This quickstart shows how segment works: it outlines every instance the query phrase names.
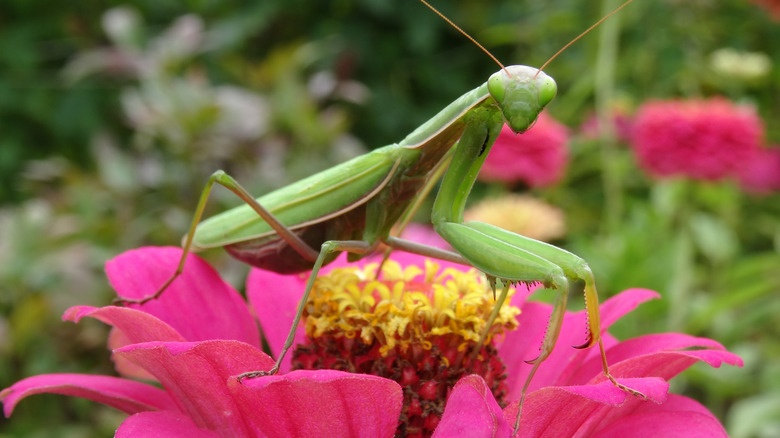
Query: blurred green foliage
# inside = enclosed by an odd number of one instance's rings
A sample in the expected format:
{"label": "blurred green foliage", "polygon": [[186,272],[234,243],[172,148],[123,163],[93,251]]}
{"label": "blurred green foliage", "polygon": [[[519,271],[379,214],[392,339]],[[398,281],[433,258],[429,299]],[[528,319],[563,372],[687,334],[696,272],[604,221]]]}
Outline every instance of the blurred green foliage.
{"label": "blurred green foliage", "polygon": [[[255,193],[262,193],[371,149],[400,139],[462,93],[483,82],[498,66],[417,1],[380,0],[311,2],[298,0],[165,2],[137,0],[129,7],[115,1],[70,3],[9,0],[0,5],[0,351],[0,388],[27,376],[53,372],[113,373],[105,348],[106,328],[97,323],[63,324],[58,318],[69,305],[106,305],[113,296],[102,272],[104,261],[127,249],[148,244],[175,245],[186,230],[198,195],[210,173],[222,167]],[[677,390],[693,396],[718,415],[734,437],[775,436],[780,432],[780,367],[771,359],[780,356],[780,299],[780,196],[749,196],[730,183],[653,182],[638,172],[629,149],[575,136],[566,181],[533,194],[563,209],[568,217],[569,237],[557,243],[582,255],[594,267],[604,297],[631,286],[661,291],[663,299],[645,306],[614,328],[619,337],[671,330],[714,338],[745,359],[745,368],[713,370],[699,365],[675,382]],[[763,77],[744,81],[712,68],[711,57],[719,49],[764,53],[770,60],[780,59],[780,28],[763,10],[746,1],[668,0],[633,3],[607,22],[616,34],[601,38],[602,28],[573,45],[546,69],[559,83],[559,97],[550,105],[551,114],[572,128],[610,105],[631,110],[649,99],[720,95],[755,106],[767,124],[769,143],[780,142],[780,70],[775,66]],[[538,65],[604,14],[602,3],[582,0],[536,2],[451,0],[437,6],[504,62]],[[0,419],[0,436],[107,436],[121,420],[123,415],[84,400],[55,396],[37,396],[20,403],[11,421]],[[207,254],[231,280],[239,284],[246,269],[218,254]],[[238,204],[231,194],[218,193],[209,210]],[[493,189],[477,186],[475,197]],[[604,54],[616,49],[613,61]]]}

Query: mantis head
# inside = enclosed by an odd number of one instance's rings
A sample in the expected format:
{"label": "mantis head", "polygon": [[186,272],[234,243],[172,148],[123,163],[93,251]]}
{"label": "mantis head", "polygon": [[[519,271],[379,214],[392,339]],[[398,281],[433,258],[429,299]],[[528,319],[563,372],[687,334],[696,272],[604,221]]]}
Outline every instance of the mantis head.
{"label": "mantis head", "polygon": [[490,76],[488,83],[488,91],[497,103],[504,116],[506,124],[516,133],[521,133],[527,130],[532,126],[543,109],[554,97],[557,91],[557,86],[554,80],[543,72],[535,68],[527,66],[516,65],[507,67]]}

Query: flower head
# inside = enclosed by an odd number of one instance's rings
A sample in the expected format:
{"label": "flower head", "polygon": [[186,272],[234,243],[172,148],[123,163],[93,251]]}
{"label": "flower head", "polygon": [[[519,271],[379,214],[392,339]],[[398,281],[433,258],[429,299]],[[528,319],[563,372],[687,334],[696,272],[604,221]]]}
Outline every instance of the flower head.
{"label": "flower head", "polygon": [[[75,322],[87,315],[114,326],[110,341],[120,377],[55,374],[27,378],[0,392],[7,417],[19,401],[30,395],[48,392],[84,397],[113,406],[129,415],[117,432],[118,437],[158,434],[171,437],[298,436],[391,436],[396,433],[406,393],[396,381],[408,387],[419,369],[442,375],[453,370],[441,364],[427,369],[438,336],[383,327],[374,329],[362,323],[366,314],[417,314],[416,323],[425,329],[436,313],[445,320],[445,306],[405,306],[410,299],[396,299],[392,286],[387,291],[392,303],[385,304],[379,285],[371,285],[377,293],[335,297],[342,290],[330,286],[335,307],[344,311],[335,325],[323,322],[323,337],[334,336],[333,327],[355,328],[353,340],[362,339],[364,331],[373,332],[372,340],[392,334],[396,341],[391,351],[384,342],[374,353],[344,348],[349,338],[338,344],[347,360],[370,358],[378,363],[398,352],[409,362],[417,352],[423,359],[423,367],[404,373],[411,363],[392,379],[368,374],[329,370],[302,370],[238,381],[235,376],[246,371],[269,369],[274,361],[259,349],[259,339],[248,309],[238,294],[198,257],[189,256],[183,275],[157,300],[136,308],[78,306],[67,311],[64,318]],[[652,424],[659,437],[672,430],[690,430],[725,437],[725,432],[713,415],[695,401],[668,393],[667,380],[699,360],[718,368],[723,362],[740,365],[742,361],[714,341],[677,334],[650,335],[622,342],[603,333],[612,372],[622,383],[645,393],[650,401],[639,400],[614,387],[601,373],[601,357],[594,349],[578,350],[567,347],[582,342],[585,314],[581,312],[566,314],[558,346],[539,369],[525,402],[519,436],[587,436],[613,434]],[[479,360],[484,364],[504,363],[505,371],[466,375],[444,391],[418,390],[444,402],[440,419],[430,420],[434,437],[460,436],[465,432],[508,438],[518,407],[518,395],[530,368],[524,360],[536,355],[550,311],[550,305],[525,302],[531,291],[521,288],[512,296],[512,304],[522,309],[520,314],[509,306],[494,335],[516,324],[521,328],[492,338],[493,348],[483,348]],[[306,277],[284,276],[253,269],[248,282],[247,291],[272,351],[280,351]],[[173,248],[143,248],[120,255],[106,266],[110,280],[122,298],[143,297],[165,280],[181,251]],[[389,283],[414,284],[421,304],[434,302],[448,281],[458,281],[456,273],[439,285],[432,268],[410,268],[406,265],[426,266],[418,256],[398,255],[399,265],[390,265]],[[655,293],[634,288],[602,303],[603,329]],[[351,264],[352,268],[331,271],[324,282],[348,284],[346,277],[365,275],[371,269]],[[460,333],[470,334],[469,324],[438,325],[444,338]],[[412,275],[435,279],[432,296],[422,292]],[[302,356],[321,353],[305,339],[307,328],[300,327],[297,334],[304,346]],[[474,283],[465,281],[454,287],[468,302]],[[137,382],[126,377],[143,375],[156,381],[160,386]],[[419,405],[409,402],[403,408],[406,415],[425,410]],[[310,309],[329,306],[326,299],[309,303]],[[318,330],[317,316],[307,325],[311,335]],[[496,399],[493,391],[498,386],[505,395],[502,403]],[[359,281],[363,293],[373,280]],[[283,369],[291,369],[290,354]],[[444,271],[454,266],[441,262]],[[305,359],[313,364],[318,357]]]}
{"label": "flower head", "polygon": [[[566,313],[557,347],[539,369],[531,384],[524,406],[519,436],[594,436],[606,430],[624,430],[649,418],[666,423],[657,437],[675,429],[681,430],[692,429],[715,436],[727,436],[718,420],[705,408],[691,399],[667,393],[669,379],[700,360],[718,368],[723,362],[741,366],[741,359],[713,341],[675,333],[647,336],[620,342],[606,332],[602,333],[612,374],[622,383],[647,395],[648,401],[638,399],[616,388],[601,372],[601,358],[597,349],[577,350],[568,346],[582,343],[586,321],[585,312]],[[493,348],[483,349],[482,354],[497,353],[506,375],[501,379],[497,398],[495,381],[477,374],[464,375],[447,391],[441,418],[422,422],[423,430],[412,429],[405,432],[428,434],[434,425],[433,437],[461,436],[466,432],[505,437],[511,436],[521,390],[531,368],[525,361],[537,355],[551,311],[550,305],[525,301],[534,289],[519,288],[512,297],[512,305],[522,310],[516,317],[519,328],[494,339]],[[421,365],[412,361],[414,354],[402,357],[412,369],[393,367],[396,357],[392,351],[386,356],[380,355],[383,344],[356,349],[344,332],[344,344],[332,344],[339,326],[354,327],[342,321],[352,317],[332,315],[324,319],[339,321],[326,325],[335,329],[325,336],[324,347],[311,347],[321,341],[306,338],[306,332],[314,333],[322,314],[318,314],[299,329],[296,340],[302,345],[296,354],[296,368],[300,363],[345,366],[367,362],[374,364],[390,357],[388,371],[395,371],[393,378],[405,388],[405,403],[401,419],[403,425],[408,413],[432,416],[436,411],[420,409],[406,388],[425,379],[437,380],[433,373],[420,377],[417,370],[431,363],[431,350],[411,345],[410,351],[422,350]],[[248,284],[248,296],[253,303],[265,302],[265,306],[255,305],[262,328],[279,326],[285,315],[293,315],[299,294],[267,294],[268,287],[281,281],[292,290],[303,291],[304,278],[277,275],[268,271],[252,270]],[[602,327],[605,331],[612,323],[644,301],[659,297],[655,292],[641,289],[632,289],[604,302],[602,306]],[[370,310],[382,306],[376,294],[366,295],[348,287],[354,293],[344,300],[357,308],[361,304]],[[340,278],[351,269],[359,277],[367,271],[360,264],[347,266],[336,260],[339,270],[330,271]],[[401,266],[426,265],[421,257],[405,254],[393,254]],[[267,337],[273,352],[281,348],[286,332]],[[315,297],[308,307],[315,308],[328,301]],[[433,368],[442,379],[450,369],[441,367]],[[407,280],[410,271],[392,267]],[[441,269],[446,270],[457,266],[441,261]],[[425,278],[425,270],[417,269],[420,278]],[[484,356],[483,363],[496,363]],[[335,307],[344,306],[341,302],[330,304]],[[406,328],[413,333],[413,323]],[[408,378],[415,375],[421,379]]]}
{"label": "flower head", "polygon": [[362,267],[337,268],[317,279],[304,314],[307,342],[294,350],[293,369],[336,369],[376,375],[396,380],[404,389],[404,401],[399,428],[402,436],[428,436],[434,431],[441,417],[448,394],[461,378],[470,374],[480,375],[499,403],[504,403],[506,373],[493,343],[493,338],[517,327],[516,315],[521,311],[511,305],[502,306],[478,355],[472,356],[495,304],[492,294],[483,277],[473,270],[464,271],[453,268],[440,270],[436,263],[426,259],[424,271],[415,265],[403,268],[396,261],[388,260],[378,276],[378,263],[372,263]]}
{"label": "flower head", "polygon": [[761,120],[755,112],[749,108],[737,106],[721,97],[707,100],[678,100],[649,102],[640,108],[634,125],[633,144],[640,165],[648,173],[657,177],[686,176],[695,179],[714,181],[736,176],[739,170],[752,160],[762,144],[764,132]]}
{"label": "flower head", "polygon": [[480,180],[489,182],[496,181],[511,184],[522,182],[532,187],[541,187],[553,184],[562,178],[568,158],[567,144],[569,139],[568,131],[566,127],[543,112],[533,127],[523,134],[516,135],[505,125],[485,161],[479,175]]}

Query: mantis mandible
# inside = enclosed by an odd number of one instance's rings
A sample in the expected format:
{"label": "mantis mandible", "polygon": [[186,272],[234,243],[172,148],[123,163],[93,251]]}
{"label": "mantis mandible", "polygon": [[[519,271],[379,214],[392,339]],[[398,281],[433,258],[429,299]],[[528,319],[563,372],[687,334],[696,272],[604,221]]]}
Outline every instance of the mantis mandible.
{"label": "mantis mandible", "polygon": [[[616,386],[637,396],[643,395],[617,382],[609,371],[600,330],[599,302],[593,274],[585,261],[568,251],[480,222],[464,222],[463,213],[467,199],[481,166],[505,123],[517,134],[528,130],[558,90],[555,81],[539,69],[517,65],[503,67],[483,84],[463,95],[398,143],[380,148],[255,199],[234,179],[222,171],[215,172],[209,179],[200,197],[189,231],[184,239],[182,257],[174,274],[156,293],[140,300],[120,300],[125,303],[142,303],[158,297],[183,271],[187,254],[192,251],[223,246],[232,256],[253,266],[281,273],[311,272],[291,330],[273,368],[269,371],[244,373],[240,379],[276,373],[292,342],[305,305],[320,268],[346,250],[351,262],[373,253],[381,243],[391,248],[475,267],[486,275],[494,289],[499,282],[504,286],[494,306],[501,307],[511,284],[538,282],[556,291],[554,306],[539,356],[526,362],[534,366],[523,387],[515,430],[519,424],[525,393],[538,367],[551,353],[557,341],[565,312],[570,280],[583,282],[588,323],[585,341],[578,349],[599,345],[604,374]],[[437,180],[429,177],[435,168],[448,163],[432,209],[431,220],[435,230],[452,246],[454,252],[427,246],[392,236],[391,231],[420,193],[426,193]],[[200,222],[210,192],[214,184],[222,185],[236,194],[245,204]]]}

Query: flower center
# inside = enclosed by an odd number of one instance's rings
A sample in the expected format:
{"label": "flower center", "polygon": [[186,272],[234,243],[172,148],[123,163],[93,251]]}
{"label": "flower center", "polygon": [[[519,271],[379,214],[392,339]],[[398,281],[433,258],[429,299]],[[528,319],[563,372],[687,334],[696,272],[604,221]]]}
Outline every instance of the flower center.
{"label": "flower center", "polygon": [[438,264],[426,259],[424,271],[417,266],[402,268],[397,262],[388,261],[377,278],[378,264],[337,269],[317,279],[304,312],[308,343],[297,346],[293,354],[293,369],[332,369],[376,375],[395,380],[404,388],[404,402],[398,432],[403,436],[429,436],[438,424],[448,395],[457,380],[468,374],[478,374],[484,378],[496,399],[502,404],[506,392],[504,363],[498,358],[494,341],[497,336],[517,327],[518,308],[504,304],[489,330],[486,341],[474,359],[472,354],[494,307],[493,293],[484,277],[473,269],[465,272],[450,268],[441,271]]}

